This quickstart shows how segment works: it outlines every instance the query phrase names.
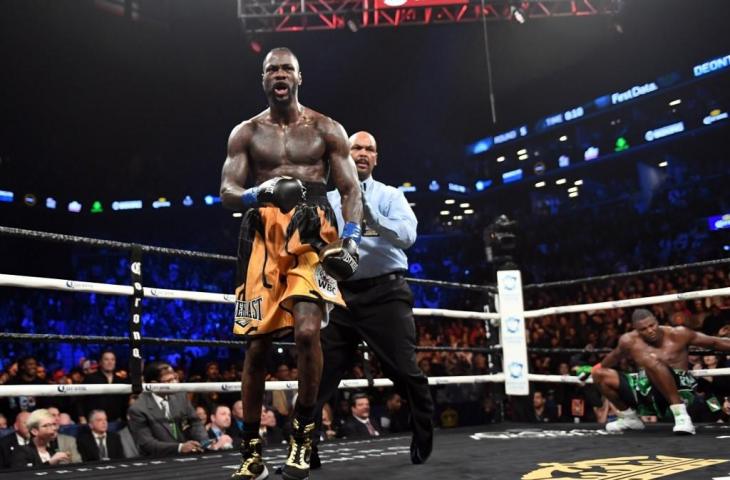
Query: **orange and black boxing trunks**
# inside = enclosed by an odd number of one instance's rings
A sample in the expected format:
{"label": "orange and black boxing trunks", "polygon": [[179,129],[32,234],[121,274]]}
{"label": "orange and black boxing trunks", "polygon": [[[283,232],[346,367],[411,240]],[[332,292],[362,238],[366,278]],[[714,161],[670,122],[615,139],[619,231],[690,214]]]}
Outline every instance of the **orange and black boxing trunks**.
{"label": "orange and black boxing trunks", "polygon": [[285,334],[294,326],[293,307],[297,301],[315,302],[323,306],[326,318],[334,304],[344,306],[344,302],[334,279],[325,272],[319,261],[319,251],[338,238],[337,220],[326,196],[326,184],[306,183],[306,202],[298,205],[288,213],[282,213],[278,207],[265,206],[248,209],[242,219],[238,247],[236,303],[233,334],[248,337],[271,334],[278,336]]}

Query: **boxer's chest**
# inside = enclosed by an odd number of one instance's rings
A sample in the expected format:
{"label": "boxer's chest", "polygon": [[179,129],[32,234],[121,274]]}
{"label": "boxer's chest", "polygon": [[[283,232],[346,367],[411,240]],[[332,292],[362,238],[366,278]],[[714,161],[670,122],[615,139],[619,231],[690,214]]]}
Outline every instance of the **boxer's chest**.
{"label": "boxer's chest", "polygon": [[252,140],[250,148],[251,159],[259,166],[265,166],[274,167],[284,165],[302,165],[306,166],[316,164],[322,161],[326,153],[326,144],[320,133],[313,126],[305,124],[292,126],[265,126],[259,129]]}
{"label": "boxer's chest", "polygon": [[647,344],[643,345],[642,348],[644,354],[657,359],[674,368],[683,368],[680,364],[686,357],[686,349],[681,345],[675,342],[665,340],[660,347]]}

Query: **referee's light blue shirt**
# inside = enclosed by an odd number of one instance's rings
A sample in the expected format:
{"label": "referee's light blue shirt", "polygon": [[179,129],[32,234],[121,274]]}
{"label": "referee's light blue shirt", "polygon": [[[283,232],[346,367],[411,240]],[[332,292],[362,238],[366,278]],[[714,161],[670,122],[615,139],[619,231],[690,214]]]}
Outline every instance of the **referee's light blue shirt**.
{"label": "referee's light blue shirt", "polygon": [[[408,259],[403,250],[412,246],[416,239],[417,219],[404,194],[398,189],[376,181],[371,176],[361,183],[363,194],[377,220],[378,225],[374,226],[366,225],[359,248],[360,261],[357,271],[349,280],[354,280],[371,278],[398,271],[408,271]],[[340,193],[336,190],[327,193],[328,200],[337,216],[338,224],[341,234],[344,223]]]}

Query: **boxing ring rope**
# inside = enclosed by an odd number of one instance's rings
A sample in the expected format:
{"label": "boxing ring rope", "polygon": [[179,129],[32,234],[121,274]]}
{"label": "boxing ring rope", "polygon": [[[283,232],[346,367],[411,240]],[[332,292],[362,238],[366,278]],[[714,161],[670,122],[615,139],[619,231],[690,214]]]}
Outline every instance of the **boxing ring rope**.
{"label": "boxing ring rope", "polygon": [[[19,342],[69,343],[80,344],[128,344],[128,338],[120,336],[101,336],[42,334],[0,332],[0,341]],[[142,337],[141,343],[146,344],[164,346],[194,346],[240,348],[247,346],[247,342],[243,340],[218,340]],[[415,351],[451,352],[455,350],[476,353],[494,353],[502,348],[497,345],[485,347],[460,347],[456,349],[443,346],[416,346]],[[279,341],[271,343],[275,346],[290,347],[296,346],[295,342],[286,342]],[[359,348],[367,348],[362,343]]]}
{"label": "boxing ring rope", "polygon": [[145,245],[139,245],[130,243],[70,235],[39,231],[23,229],[12,227],[0,226],[0,236],[4,236],[47,241],[68,244],[83,245],[100,248],[110,248],[120,250],[131,250],[136,247],[140,247],[143,253],[153,253],[188,258],[207,260],[216,260],[226,262],[236,262],[236,257],[211,253]]}
{"label": "boxing ring rope", "polygon": [[[106,394],[133,394],[132,384],[50,384],[48,385],[0,385],[0,398],[23,395],[40,396],[80,396]],[[143,386],[144,391],[171,393],[181,392],[190,393],[200,393],[217,392],[221,393],[236,392],[240,389],[241,382],[190,382],[188,383],[150,383]],[[492,383],[504,383],[504,373],[496,374],[428,377],[429,385],[435,386]],[[376,378],[371,383],[366,379],[345,379],[340,382],[338,389],[358,389],[370,387],[382,388],[395,386],[390,379]],[[532,382],[578,384],[592,383],[592,378],[582,382],[577,376],[561,375],[528,374],[528,379]],[[298,390],[298,381],[266,381],[266,391]],[[702,377],[730,376],[730,368],[694,370],[690,372],[693,376]]]}
{"label": "boxing ring rope", "polygon": [[[0,397],[9,397],[22,395],[41,396],[79,396],[105,394],[133,394],[132,385],[126,384],[50,384],[48,385],[0,385]],[[238,392],[241,387],[241,381],[236,382],[199,382],[177,383],[152,383],[144,384],[143,389],[147,391],[168,393],[185,392],[203,393],[212,392]],[[429,385],[438,386],[489,383],[499,383],[504,381],[504,374],[429,377]],[[372,386],[367,379],[347,379],[340,381],[339,389],[359,389],[371,386],[378,387],[393,387],[393,382],[388,379],[373,379]],[[298,381],[266,381],[266,391],[298,390]]]}
{"label": "boxing ring rope", "polygon": [[682,301],[705,298],[720,296],[730,296],[730,287],[695,291],[679,293],[637,298],[603,302],[556,307],[552,307],[529,311],[524,311],[525,318],[531,318],[568,313],[574,313],[597,310],[601,310],[634,307],[665,303],[676,301]]}
{"label": "boxing ring rope", "polygon": [[[133,286],[119,285],[64,279],[4,274],[0,274],[0,286],[91,293],[124,296],[133,296]],[[235,297],[231,294],[227,294],[143,287],[145,298],[163,298],[169,300],[183,300],[225,304],[235,304]],[[413,308],[414,315],[435,317],[486,320],[493,319],[499,319],[500,315],[496,313],[491,313],[438,309]]]}
{"label": "boxing ring rope", "polygon": [[[531,318],[568,313],[576,313],[590,311],[633,307],[720,296],[730,296],[730,287],[720,288],[612,301],[544,308],[536,310],[525,310],[524,318]],[[0,274],[0,286],[67,291],[129,296],[133,295],[133,287],[129,286],[50,278]],[[176,299],[214,303],[231,304],[235,303],[235,296],[227,294],[143,287],[145,298],[153,298]],[[413,308],[414,315],[419,316],[481,320],[500,319],[501,315],[497,313],[491,313],[441,309]]]}
{"label": "boxing ring rope", "polygon": [[643,276],[656,273],[677,271],[691,269],[729,264],[730,258],[722,258],[711,260],[653,268],[617,273],[566,280],[531,284],[523,286],[523,290],[545,289],[581,285],[587,283],[631,277]]}
{"label": "boxing ring rope", "polygon": [[[577,376],[563,375],[535,374],[528,374],[528,378],[530,381],[551,383],[568,383],[573,384],[592,383],[592,379],[590,378],[585,381],[581,381]],[[730,376],[730,368],[718,368],[716,369],[706,369],[690,370],[689,373],[696,377]]]}
{"label": "boxing ring rope", "polygon": [[[82,245],[100,248],[110,248],[118,250],[130,250],[139,247],[143,253],[152,253],[193,259],[210,260],[235,263],[237,258],[232,256],[196,251],[178,249],[114,241],[71,235],[9,227],[0,225],[0,237],[4,236],[9,237]],[[422,285],[452,288],[460,288],[466,290],[486,292],[496,292],[496,287],[492,285],[478,285],[427,279],[422,279],[406,277],[406,280],[410,283]]]}

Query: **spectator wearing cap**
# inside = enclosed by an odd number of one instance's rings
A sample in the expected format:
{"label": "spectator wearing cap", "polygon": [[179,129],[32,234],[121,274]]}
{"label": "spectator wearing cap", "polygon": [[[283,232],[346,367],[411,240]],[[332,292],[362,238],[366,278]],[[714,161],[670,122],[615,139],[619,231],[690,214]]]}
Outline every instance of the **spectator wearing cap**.
{"label": "spectator wearing cap", "polygon": [[62,369],[58,369],[53,372],[51,379],[52,377],[52,382],[55,384],[66,384],[71,383],[71,381],[64,370]]}
{"label": "spectator wearing cap", "polygon": [[81,367],[84,375],[87,376],[91,375],[92,373],[96,373],[98,370],[98,363],[94,360],[93,360],[88,359],[83,362]]}

